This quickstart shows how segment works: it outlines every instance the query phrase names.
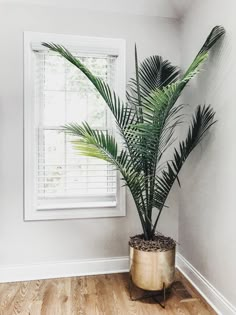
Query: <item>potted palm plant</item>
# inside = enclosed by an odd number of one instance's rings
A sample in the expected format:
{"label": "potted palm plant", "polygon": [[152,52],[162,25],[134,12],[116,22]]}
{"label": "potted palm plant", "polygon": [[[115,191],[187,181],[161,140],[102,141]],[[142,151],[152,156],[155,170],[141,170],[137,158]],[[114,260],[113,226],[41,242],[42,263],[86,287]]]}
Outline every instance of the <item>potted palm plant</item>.
{"label": "potted palm plant", "polygon": [[[131,80],[127,93],[127,102],[122,101],[105,82],[95,76],[75,57],[63,46],[50,43],[42,43],[48,48],[64,57],[82,72],[92,83],[103,98],[113,115],[124,144],[121,149],[114,136],[100,130],[93,130],[86,121],[80,125],[74,123],[64,126],[64,130],[77,137],[75,141],[76,147],[83,155],[104,160],[112,164],[121,174],[123,180],[129,189],[133,197],[142,228],[142,233],[131,238],[129,243],[130,247],[131,271],[132,280],[139,287],[146,290],[161,290],[163,286],[168,287],[174,282],[175,260],[175,241],[156,232],[160,216],[166,205],[166,200],[175,181],[179,182],[178,175],[184,163],[189,155],[202,139],[214,122],[214,110],[209,106],[198,106],[192,117],[186,138],[175,145],[176,138],[175,129],[183,120],[182,110],[184,106],[176,103],[187,83],[200,71],[200,67],[207,58],[209,51],[212,47],[224,33],[224,29],[216,25],[212,30],[196,57],[185,73],[181,76],[179,69],[167,61],[158,56],[153,56],[146,59],[140,64],[138,63],[137,52],[135,47],[135,59],[136,77]],[[165,160],[165,152],[172,149],[172,159]]]}

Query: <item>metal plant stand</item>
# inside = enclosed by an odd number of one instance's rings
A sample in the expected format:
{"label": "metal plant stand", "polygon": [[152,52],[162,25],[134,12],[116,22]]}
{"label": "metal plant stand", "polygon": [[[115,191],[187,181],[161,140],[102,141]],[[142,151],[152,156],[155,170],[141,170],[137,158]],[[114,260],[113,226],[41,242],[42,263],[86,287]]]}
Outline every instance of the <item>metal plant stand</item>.
{"label": "metal plant stand", "polygon": [[166,297],[170,295],[171,289],[165,287],[165,283],[163,283],[163,289],[158,291],[153,291],[141,290],[145,292],[144,293],[138,296],[133,296],[134,287],[138,288],[137,287],[134,283],[133,283],[131,275],[129,277],[129,290],[130,298],[133,302],[134,301],[142,300],[150,298],[154,300],[157,303],[164,309],[165,309],[166,303]]}

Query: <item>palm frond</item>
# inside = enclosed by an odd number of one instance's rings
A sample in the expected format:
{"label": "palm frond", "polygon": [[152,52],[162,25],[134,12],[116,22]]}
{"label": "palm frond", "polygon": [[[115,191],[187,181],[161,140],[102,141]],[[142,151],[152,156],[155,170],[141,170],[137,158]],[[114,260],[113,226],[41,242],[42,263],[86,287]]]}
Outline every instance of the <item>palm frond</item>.
{"label": "palm frond", "polygon": [[118,145],[115,138],[106,131],[96,130],[92,129],[86,122],[81,125],[74,123],[69,124],[64,127],[64,130],[73,135],[78,137],[71,142],[75,145],[74,146],[83,156],[94,157],[108,162],[113,164],[118,168],[122,166],[114,163],[117,163],[118,149]]}
{"label": "palm frond", "polygon": [[130,107],[126,105],[107,83],[98,77],[92,74],[90,71],[82,62],[63,46],[52,43],[42,43],[42,45],[50,49],[50,50],[59,54],[79,69],[88,79],[94,86],[107,104],[113,115],[119,128],[121,133],[123,134],[125,129],[131,122],[136,120],[135,113]]}
{"label": "palm frond", "polygon": [[144,188],[146,182],[146,178],[141,174],[136,172],[135,164],[133,164],[127,151],[124,148],[119,154],[118,149],[118,145],[115,138],[106,131],[96,130],[91,128],[86,122],[81,125],[74,123],[68,124],[64,126],[64,131],[71,135],[75,136],[75,138],[72,142],[76,150],[77,150],[84,156],[90,157],[94,157],[105,161],[113,165],[121,174],[123,179],[126,183],[130,190],[134,199],[145,234],[146,233],[145,226],[145,222],[150,220],[145,211],[145,207],[143,194]]}
{"label": "palm frond", "polygon": [[215,44],[225,33],[225,29],[221,26],[215,26],[210,33],[207,38],[199,52],[198,55],[209,51]]}
{"label": "palm frond", "polygon": [[130,79],[127,92],[127,97],[128,101],[134,108],[138,108],[142,110],[142,102],[146,100],[151,94],[154,91],[170,84],[176,81],[179,76],[180,72],[179,68],[172,65],[168,60],[163,60],[161,56],[154,55],[145,59],[139,66],[138,64],[136,46],[135,51],[136,79]]}
{"label": "palm frond", "polygon": [[134,163],[141,165],[142,163],[140,160],[141,156],[140,153],[134,150],[133,146],[138,140],[136,135],[129,133],[130,126],[134,124],[138,121],[138,118],[135,111],[129,106],[123,102],[109,86],[108,84],[99,78],[93,75],[87,67],[76,57],[71,54],[65,47],[51,43],[42,43],[42,45],[59,54],[79,69],[92,83],[105,101],[112,113],[115,119],[120,133],[125,146],[129,152],[130,157]]}
{"label": "palm frond", "polygon": [[[168,146],[173,139],[172,137],[174,133],[172,128],[169,127],[168,120],[169,115],[173,116],[173,112],[172,110],[176,102],[180,96],[187,83],[195,76],[199,73],[202,65],[208,57],[208,51],[224,33],[224,29],[220,27],[215,27],[211,32],[199,53],[198,54],[181,79],[161,89],[156,89],[148,98],[146,102],[144,102],[144,106],[149,112],[149,114],[152,118],[152,123],[148,122],[144,122],[141,126],[145,143],[147,143],[147,147],[152,147],[156,154],[152,155],[154,161],[162,156],[163,152]],[[179,119],[177,124],[181,123],[181,119]]]}
{"label": "palm frond", "polygon": [[[194,115],[188,131],[187,136],[185,140],[180,142],[178,149],[174,148],[174,154],[172,162],[167,162],[167,169],[162,171],[160,176],[156,178],[155,203],[164,205],[171,189],[175,181],[178,177],[178,175],[184,163],[190,154],[203,138],[210,127],[215,123],[214,119],[215,113],[211,107],[212,106],[198,106]],[[158,221],[158,218],[154,225],[154,232]],[[163,207],[159,208],[161,213],[162,208]]]}

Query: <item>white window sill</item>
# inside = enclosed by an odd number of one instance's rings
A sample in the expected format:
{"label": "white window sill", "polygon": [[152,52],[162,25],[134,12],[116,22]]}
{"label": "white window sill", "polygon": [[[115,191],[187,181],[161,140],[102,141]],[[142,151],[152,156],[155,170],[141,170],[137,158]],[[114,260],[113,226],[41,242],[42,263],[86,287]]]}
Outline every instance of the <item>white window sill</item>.
{"label": "white window sill", "polygon": [[46,205],[39,205],[37,208],[37,210],[41,211],[42,210],[50,211],[51,210],[63,210],[82,209],[89,209],[112,208],[116,208],[117,204],[115,201],[113,202],[96,202],[96,204],[93,202],[84,202],[76,203],[64,204],[58,203],[52,204],[49,206],[45,204]]}
{"label": "white window sill", "polygon": [[25,213],[25,217],[24,220],[27,221],[50,220],[56,220],[79,219],[83,219],[98,218],[121,217],[126,215],[125,207],[120,208],[122,209],[112,207],[114,208],[100,208],[74,209],[70,209],[38,210],[34,210],[30,213]]}
{"label": "white window sill", "polygon": [[118,200],[114,201],[109,200],[105,201],[87,202],[61,202],[57,200],[49,204],[41,202],[42,203],[34,207],[30,206],[32,201],[28,199],[25,199],[25,210],[24,221],[52,220],[82,219],[113,217],[122,217],[126,215],[126,206],[125,187],[120,187],[119,196]]}

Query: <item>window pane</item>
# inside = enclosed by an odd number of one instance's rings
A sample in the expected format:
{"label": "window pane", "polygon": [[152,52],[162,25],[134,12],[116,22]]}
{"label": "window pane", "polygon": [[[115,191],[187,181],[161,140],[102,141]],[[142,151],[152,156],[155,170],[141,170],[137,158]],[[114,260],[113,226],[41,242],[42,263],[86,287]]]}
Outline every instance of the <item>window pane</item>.
{"label": "window pane", "polygon": [[67,103],[66,110],[66,114],[67,122],[75,122],[80,123],[87,120],[88,114],[88,105],[87,107],[88,101],[88,96],[85,94],[81,95],[81,93],[75,92],[67,92],[66,99],[66,105]]}
{"label": "window pane", "polygon": [[110,193],[114,193],[116,189],[116,172],[113,167],[104,161],[95,158],[91,158],[80,156],[79,152],[73,148],[72,137],[74,141],[76,137],[69,136],[56,130],[43,130],[39,149],[40,150],[38,172],[38,188],[40,198],[54,197],[70,197],[90,195],[98,195]]}
{"label": "window pane", "polygon": [[[60,198],[82,198],[90,196],[107,196],[116,192],[116,172],[113,167],[104,161],[94,158],[90,158],[82,156],[75,150],[72,141],[76,138],[59,131],[60,127],[66,123],[75,122],[79,124],[86,121],[94,128],[98,128],[105,131],[112,127],[108,118],[107,109],[105,102],[89,80],[74,66],[67,61],[56,55],[46,52],[44,58],[41,53],[38,59],[40,65],[40,83],[37,92],[39,105],[42,110],[39,138],[38,171],[38,191],[40,200]],[[110,57],[80,57],[81,61],[96,75],[107,82],[111,83],[112,73],[112,65]]]}
{"label": "window pane", "polygon": [[64,179],[65,155],[65,134],[55,130],[43,130],[41,136],[41,141],[39,144],[40,155],[39,156],[38,169],[39,181],[38,179],[39,187],[39,194],[42,196],[50,194],[57,194],[59,191],[64,192]]}
{"label": "window pane", "polygon": [[97,128],[108,129],[107,122],[107,106],[101,97],[94,93],[93,93],[88,100],[88,106],[87,104],[88,110],[88,121],[91,126]]}
{"label": "window pane", "polygon": [[47,54],[46,53],[44,61],[45,75],[45,90],[64,90],[65,88],[65,62],[63,58],[59,56],[55,55]]}
{"label": "window pane", "polygon": [[65,66],[66,76],[66,90],[69,91],[79,92],[82,94],[86,94],[89,83],[84,74],[77,68],[73,65],[68,62],[67,62]]}
{"label": "window pane", "polygon": [[64,124],[65,122],[65,92],[63,91],[45,91],[44,98],[44,125],[47,126],[60,126]]}

